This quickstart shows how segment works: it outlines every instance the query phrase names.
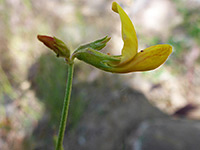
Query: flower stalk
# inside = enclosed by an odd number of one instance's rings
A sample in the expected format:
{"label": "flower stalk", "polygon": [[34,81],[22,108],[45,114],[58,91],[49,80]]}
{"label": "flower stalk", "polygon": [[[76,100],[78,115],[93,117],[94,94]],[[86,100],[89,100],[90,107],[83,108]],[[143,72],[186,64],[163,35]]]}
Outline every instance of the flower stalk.
{"label": "flower stalk", "polygon": [[58,135],[58,137],[56,145],[56,150],[63,150],[63,142],[65,130],[67,122],[68,115],[69,109],[70,100],[72,88],[73,75],[74,67],[74,63],[72,62],[70,63],[68,63],[68,71],[67,82],[65,95],[63,107],[62,112],[60,124]]}

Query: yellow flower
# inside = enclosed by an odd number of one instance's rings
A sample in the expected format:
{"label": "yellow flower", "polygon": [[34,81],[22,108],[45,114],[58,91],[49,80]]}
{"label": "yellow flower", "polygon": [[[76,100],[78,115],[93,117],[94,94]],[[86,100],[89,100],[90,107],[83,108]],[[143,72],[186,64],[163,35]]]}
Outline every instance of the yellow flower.
{"label": "yellow flower", "polygon": [[168,57],[172,51],[172,47],[167,44],[163,44],[152,46],[138,52],[138,45],[137,36],[133,25],[129,17],[119,5],[115,2],[112,3],[112,10],[119,14],[121,21],[122,25],[122,37],[124,44],[121,55],[115,56],[108,55],[100,52],[101,49],[105,47],[110,38],[106,36],[106,37],[95,41],[88,44],[83,45],[76,49],[70,57],[70,51],[67,47],[64,42],[54,37],[45,36],[41,35],[38,35],[38,39],[55,52],[57,55],[65,58],[67,62],[73,62],[74,58],[76,58],[107,72],[120,73],[124,73],[140,71],[145,71],[152,70],[158,67],[165,62]]}
{"label": "yellow flower", "polygon": [[[117,13],[119,14],[122,24],[122,38],[124,42],[124,44],[121,55],[119,56],[112,56],[104,54],[98,51],[102,48],[98,49],[89,45],[96,43],[97,41],[84,45],[80,47],[73,53],[73,57],[75,57],[79,59],[96,67],[105,71],[116,73],[124,73],[140,71],[145,71],[152,70],[158,67],[165,62],[168,57],[171,53],[172,52],[172,48],[170,45],[164,44],[152,46],[138,52],[138,43],[136,33],[133,25],[129,17],[128,16],[120,6],[115,2],[113,2],[112,5],[112,10]],[[104,43],[104,47],[110,38],[105,37],[105,38],[98,40]]]}

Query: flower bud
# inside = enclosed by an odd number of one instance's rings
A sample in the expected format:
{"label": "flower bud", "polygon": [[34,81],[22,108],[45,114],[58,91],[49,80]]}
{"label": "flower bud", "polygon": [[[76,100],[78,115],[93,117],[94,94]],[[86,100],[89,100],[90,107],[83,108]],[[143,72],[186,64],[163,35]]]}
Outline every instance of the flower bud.
{"label": "flower bud", "polygon": [[83,45],[79,47],[74,51],[73,55],[80,51],[85,50],[83,49],[91,48],[91,49],[99,51],[99,50],[103,49],[106,45],[107,43],[111,38],[107,36],[105,36],[105,37],[95,41],[88,44]]}
{"label": "flower bud", "polygon": [[53,50],[57,55],[57,57],[61,56],[59,57],[69,58],[70,56],[70,51],[66,45],[65,44],[65,43],[55,37],[53,37],[42,35],[38,35],[37,37],[39,41],[43,42],[43,44],[47,46],[49,48]]}

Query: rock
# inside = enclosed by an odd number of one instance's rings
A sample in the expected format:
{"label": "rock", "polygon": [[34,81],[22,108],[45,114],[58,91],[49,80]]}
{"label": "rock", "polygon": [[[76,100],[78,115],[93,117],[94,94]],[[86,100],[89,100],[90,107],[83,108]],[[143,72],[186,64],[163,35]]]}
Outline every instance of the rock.
{"label": "rock", "polygon": [[[150,103],[142,93],[132,89],[127,85],[122,76],[100,71],[97,73],[92,73],[92,69],[83,69],[84,65],[74,69],[76,73],[74,78],[70,108],[66,133],[64,140],[64,146],[65,150],[121,150],[125,148],[125,141],[130,134],[137,129],[140,123],[147,119],[164,118],[168,118],[168,116],[159,110]],[[54,150],[53,136],[57,133],[58,125],[54,125],[58,122],[59,124],[60,115],[59,111],[62,109],[63,101],[62,102],[64,92],[66,73],[64,63],[63,64],[59,61],[53,60],[55,57],[49,57],[46,60],[44,55],[40,62],[40,66],[36,67],[37,76],[33,78],[32,85],[35,90],[38,97],[43,103],[46,110],[45,114],[49,114],[49,121],[42,117],[42,118],[38,125],[35,128],[33,136],[35,137],[35,144],[34,149],[41,150]],[[86,79],[90,77],[90,81]],[[56,72],[56,77],[54,73],[54,72]]]}
{"label": "rock", "polygon": [[84,97],[81,99],[87,99],[89,102],[88,106],[75,130],[67,132],[64,144],[65,149],[76,150],[122,150],[125,145],[125,140],[128,135],[133,131],[137,129],[138,125],[143,121],[147,119],[154,118],[167,118],[168,116],[160,111],[148,102],[144,95],[138,92],[133,90],[127,86],[125,87],[121,84],[117,84],[118,79],[115,78],[115,81],[112,81],[113,76],[110,77],[106,75],[102,78],[99,78],[98,83],[93,82],[93,83],[81,85],[78,86],[78,92],[75,87],[73,90],[76,93],[81,93],[80,89],[82,89],[82,93],[84,93]]}
{"label": "rock", "polygon": [[129,150],[199,150],[200,144],[199,140],[200,138],[200,121],[196,121],[180,119],[155,119],[157,120],[144,121],[139,127],[136,132],[133,132],[126,141],[127,146]]}

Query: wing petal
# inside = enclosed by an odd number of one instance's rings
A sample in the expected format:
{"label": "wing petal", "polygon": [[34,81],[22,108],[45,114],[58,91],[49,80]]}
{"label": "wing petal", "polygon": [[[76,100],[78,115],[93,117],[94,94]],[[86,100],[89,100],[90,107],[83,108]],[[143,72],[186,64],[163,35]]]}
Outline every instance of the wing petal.
{"label": "wing petal", "polygon": [[157,45],[149,47],[136,54],[136,56],[129,62],[121,66],[113,68],[114,69],[110,72],[120,73],[124,73],[140,71],[147,71],[152,70],[158,67],[165,62],[168,57],[171,53],[172,52],[172,48],[170,45],[166,44],[160,44],[162,45]]}

